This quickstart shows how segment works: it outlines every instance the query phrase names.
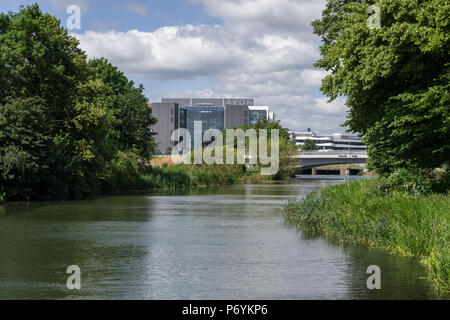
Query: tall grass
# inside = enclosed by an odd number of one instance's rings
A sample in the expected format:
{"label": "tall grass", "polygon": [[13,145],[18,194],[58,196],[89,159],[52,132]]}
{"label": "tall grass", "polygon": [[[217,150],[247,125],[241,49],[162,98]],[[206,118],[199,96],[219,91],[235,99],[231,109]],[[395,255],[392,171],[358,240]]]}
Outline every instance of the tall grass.
{"label": "tall grass", "polygon": [[148,168],[146,173],[142,174],[138,185],[138,189],[164,189],[171,188],[175,189],[199,186],[231,184],[237,183],[242,177],[246,175],[246,170],[245,166],[235,165],[189,165],[182,164],[174,166],[167,166],[151,168]]}
{"label": "tall grass", "polygon": [[283,212],[287,220],[307,234],[315,236],[324,236],[332,238],[343,244],[356,244],[380,248],[389,252],[417,258],[426,268],[430,280],[436,289],[448,292],[450,287],[450,200],[449,195],[435,195],[421,196],[402,192],[386,190],[380,180],[372,179],[323,188],[320,192],[312,194],[302,201],[291,201],[283,207]]}
{"label": "tall grass", "polygon": [[144,165],[135,152],[130,151],[128,152],[120,152],[107,169],[104,179],[102,181],[101,193],[120,193],[126,191],[130,191],[154,189],[181,189],[199,186],[219,185],[252,182],[256,181],[260,183],[269,180],[270,177],[259,175],[259,170],[247,170],[246,165],[224,165],[218,164],[208,165],[206,164],[194,165],[181,164],[173,166],[164,165],[161,167],[153,167]]}

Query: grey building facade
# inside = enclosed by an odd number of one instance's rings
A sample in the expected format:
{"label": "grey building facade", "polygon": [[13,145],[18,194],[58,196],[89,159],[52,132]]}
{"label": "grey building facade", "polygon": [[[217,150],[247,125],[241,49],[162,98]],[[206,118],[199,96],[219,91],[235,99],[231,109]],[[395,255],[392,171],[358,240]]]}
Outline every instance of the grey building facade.
{"label": "grey building facade", "polygon": [[157,122],[152,128],[152,131],[156,133],[155,138],[158,150],[157,151],[158,153],[162,153],[166,151],[169,147],[174,147],[170,140],[173,131],[178,128],[179,110],[179,105],[175,103],[154,103],[149,105],[152,109],[152,115],[159,120]]}
{"label": "grey building facade", "polygon": [[187,129],[191,134],[191,139],[195,139],[193,131],[194,125],[194,121],[202,121],[203,132],[209,129],[214,129],[223,130],[229,128],[242,126],[249,123],[250,112],[250,108],[255,109],[253,99],[228,99],[192,98],[163,98],[160,102],[149,104],[153,110],[153,114],[158,120],[157,124],[151,128],[156,134],[156,139],[159,153],[166,153],[178,143],[178,141],[171,141],[172,134],[176,129],[183,128]]}

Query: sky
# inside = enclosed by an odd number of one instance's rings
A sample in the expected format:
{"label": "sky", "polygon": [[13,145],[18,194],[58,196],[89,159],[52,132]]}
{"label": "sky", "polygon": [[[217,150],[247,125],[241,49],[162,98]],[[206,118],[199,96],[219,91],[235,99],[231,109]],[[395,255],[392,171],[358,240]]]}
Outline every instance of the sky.
{"label": "sky", "polygon": [[80,46],[90,58],[105,57],[137,84],[143,84],[149,102],[158,102],[162,97],[255,98],[255,105],[269,105],[283,126],[295,130],[311,129],[320,132],[341,132],[345,130],[341,125],[346,119],[347,110],[343,97],[328,104],[328,98],[320,92],[321,79],[326,76],[326,72],[312,66],[319,58],[320,39],[312,33],[311,21],[319,18],[327,0],[107,0],[0,0],[0,12],[18,11],[20,5],[38,3],[42,10],[57,16],[65,28],[71,14],[66,12],[69,5],[78,5],[81,10],[81,28],[69,30],[80,42]]}

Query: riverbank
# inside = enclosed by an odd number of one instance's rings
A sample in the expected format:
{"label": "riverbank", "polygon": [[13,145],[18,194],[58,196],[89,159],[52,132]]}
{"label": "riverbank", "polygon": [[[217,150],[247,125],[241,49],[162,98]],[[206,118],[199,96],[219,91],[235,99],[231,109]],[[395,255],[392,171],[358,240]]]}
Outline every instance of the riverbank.
{"label": "riverbank", "polygon": [[192,165],[180,164],[171,166],[167,165],[158,167],[130,166],[129,162],[127,167],[114,167],[106,179],[102,182],[102,193],[113,194],[121,193],[127,191],[136,191],[162,189],[183,189],[202,186],[212,186],[236,184],[249,183],[262,183],[270,181],[271,177],[259,175],[259,170],[255,171],[248,170],[245,165]]}
{"label": "riverbank", "polygon": [[[264,176],[260,174],[259,169],[252,170],[243,165],[186,165],[186,164],[155,166],[155,167],[139,164],[136,160],[124,154],[124,157],[115,162],[108,168],[106,176],[99,181],[97,191],[81,198],[75,199],[89,198],[101,195],[113,195],[126,194],[129,192],[143,192],[155,190],[177,190],[201,187],[242,184],[259,184],[280,182],[272,176]],[[37,201],[66,200],[66,198],[50,197],[39,197],[41,198],[26,199],[26,201],[32,200]],[[0,204],[6,203],[12,201],[16,203],[17,199],[7,201],[5,194],[0,192]]]}
{"label": "riverbank", "polygon": [[431,282],[436,289],[445,292],[449,292],[450,256],[450,197],[446,195],[436,195],[422,196],[386,190],[379,179],[350,182],[342,185],[330,186],[310,195],[302,201],[291,201],[283,207],[283,213],[286,219],[306,234],[314,236],[323,236],[331,238],[342,244],[349,244],[367,246],[379,248],[391,253],[414,257],[425,267]]}

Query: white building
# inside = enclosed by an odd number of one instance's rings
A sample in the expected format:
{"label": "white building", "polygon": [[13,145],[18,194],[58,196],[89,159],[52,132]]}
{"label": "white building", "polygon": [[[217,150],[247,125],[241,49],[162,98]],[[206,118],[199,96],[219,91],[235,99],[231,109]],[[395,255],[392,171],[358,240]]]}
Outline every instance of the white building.
{"label": "white building", "polygon": [[268,106],[249,106],[249,117],[248,122],[249,120],[249,125],[252,125],[258,122],[258,120],[265,118],[269,120],[275,121],[275,115],[274,113],[270,111],[270,107]]}
{"label": "white building", "polygon": [[289,131],[290,136],[291,138],[297,146],[303,146],[306,140],[311,140],[315,142],[317,146],[318,151],[324,152],[331,151],[341,151],[364,152],[366,151],[366,145],[362,141],[360,136],[354,134],[346,133],[333,133],[335,134],[316,133],[309,130],[307,131]]}

